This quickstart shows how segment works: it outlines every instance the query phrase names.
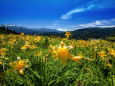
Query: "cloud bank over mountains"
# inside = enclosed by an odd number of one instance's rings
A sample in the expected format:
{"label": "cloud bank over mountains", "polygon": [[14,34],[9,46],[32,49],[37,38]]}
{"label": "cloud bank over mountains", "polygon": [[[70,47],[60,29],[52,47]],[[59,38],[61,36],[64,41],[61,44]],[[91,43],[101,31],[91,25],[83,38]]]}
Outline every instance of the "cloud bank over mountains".
{"label": "cloud bank over mountains", "polygon": [[80,28],[78,29],[83,28],[96,27],[115,27],[115,18],[111,18],[113,19],[105,20],[97,20],[89,23],[76,25],[77,26],[70,26],[75,29],[76,29]]}

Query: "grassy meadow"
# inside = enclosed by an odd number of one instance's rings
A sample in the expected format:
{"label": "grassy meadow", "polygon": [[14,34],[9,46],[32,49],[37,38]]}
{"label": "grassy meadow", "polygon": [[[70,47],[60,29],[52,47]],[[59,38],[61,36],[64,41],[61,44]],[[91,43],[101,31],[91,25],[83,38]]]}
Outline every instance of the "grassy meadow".
{"label": "grassy meadow", "polygon": [[25,35],[22,33],[17,35],[13,34],[1,34],[0,37],[0,86],[115,86],[115,43],[100,39],[92,39],[85,41],[86,40],[81,40],[69,39],[69,35],[67,35],[71,33],[66,33],[67,38],[66,36],[65,38],[55,37],[40,36],[32,35]]}

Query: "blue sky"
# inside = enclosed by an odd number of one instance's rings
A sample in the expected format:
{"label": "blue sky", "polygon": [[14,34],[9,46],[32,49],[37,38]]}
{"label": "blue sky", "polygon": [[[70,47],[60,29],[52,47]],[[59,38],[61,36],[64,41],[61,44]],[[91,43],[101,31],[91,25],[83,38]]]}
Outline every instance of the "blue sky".
{"label": "blue sky", "polygon": [[115,0],[0,0],[0,24],[10,24],[27,27],[32,28],[38,28],[42,27],[54,29],[63,30],[73,30],[81,28],[92,27],[98,27],[96,26],[102,27],[106,27],[110,26],[111,27],[115,26]]}

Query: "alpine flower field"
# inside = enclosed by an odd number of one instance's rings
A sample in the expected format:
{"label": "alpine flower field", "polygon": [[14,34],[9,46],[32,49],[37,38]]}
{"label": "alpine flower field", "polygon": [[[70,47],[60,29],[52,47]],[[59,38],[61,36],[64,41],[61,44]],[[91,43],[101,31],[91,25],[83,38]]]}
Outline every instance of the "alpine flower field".
{"label": "alpine flower field", "polygon": [[26,35],[22,33],[18,35],[10,34],[1,34],[0,37],[0,86],[115,86],[115,43],[113,42],[106,41],[101,39],[92,39],[85,41],[86,40],[81,40],[69,39],[69,38],[71,34],[70,32],[66,32],[65,36],[67,36],[65,38],[55,37],[51,37],[32,35]]}

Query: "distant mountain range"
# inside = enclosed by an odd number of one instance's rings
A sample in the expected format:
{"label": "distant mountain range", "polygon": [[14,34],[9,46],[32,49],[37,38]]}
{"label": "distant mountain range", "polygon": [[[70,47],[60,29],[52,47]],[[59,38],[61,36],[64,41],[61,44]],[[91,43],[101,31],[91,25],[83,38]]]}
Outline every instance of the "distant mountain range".
{"label": "distant mountain range", "polygon": [[[81,40],[80,39],[86,40],[90,38],[97,39],[101,39],[99,38],[105,39],[110,36],[114,34],[115,34],[115,27],[102,27],[104,28],[100,27],[95,27],[91,28],[88,28],[80,29],[72,31],[71,32],[71,37],[69,37],[77,40]],[[42,35],[42,33],[39,35],[48,36],[56,36],[65,37],[65,32],[61,33],[52,33],[48,32],[50,33],[43,33]]]}
{"label": "distant mountain range", "polygon": [[1,27],[7,28],[13,31],[15,31],[19,33],[24,32],[26,34],[37,34],[41,33],[54,32],[61,33],[63,31],[59,31],[55,29],[43,28],[28,28],[14,25],[6,24],[2,25],[1,23],[0,26]]}
{"label": "distant mountain range", "polygon": [[[115,27],[94,27],[90,28],[78,29],[77,30],[71,31],[71,38],[78,39],[76,40],[82,39],[86,40],[90,38],[98,39],[103,38],[104,39],[114,34],[115,34]],[[8,29],[7,28],[15,32],[22,33],[20,32],[24,32],[26,34],[36,34],[46,36],[56,36],[65,37],[65,32],[59,31],[55,29],[41,28],[31,28],[21,27],[14,25],[0,25],[0,27],[4,28]]]}

